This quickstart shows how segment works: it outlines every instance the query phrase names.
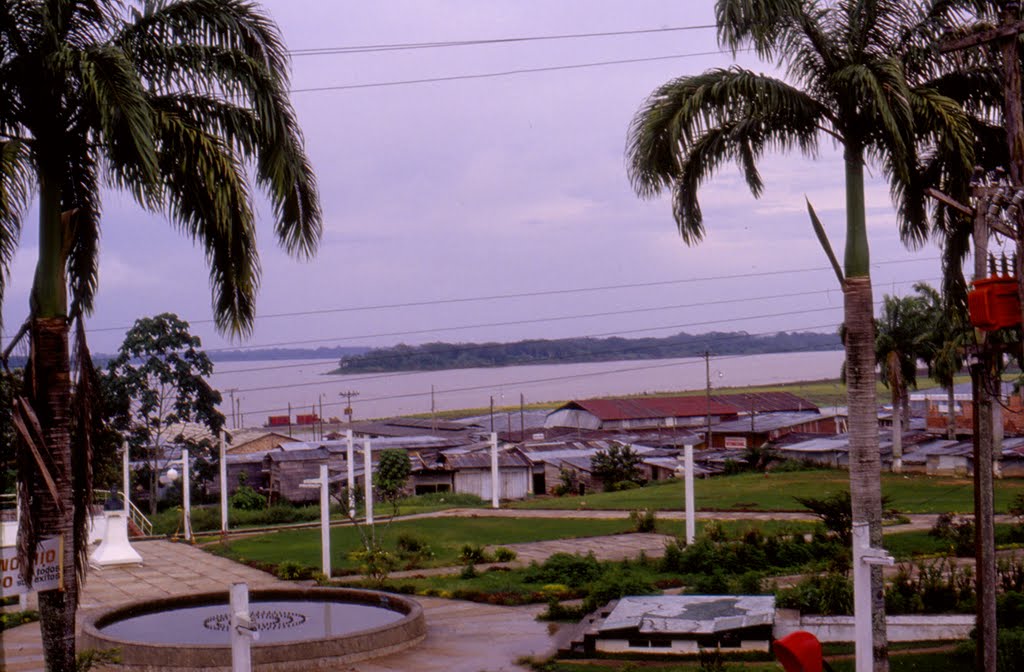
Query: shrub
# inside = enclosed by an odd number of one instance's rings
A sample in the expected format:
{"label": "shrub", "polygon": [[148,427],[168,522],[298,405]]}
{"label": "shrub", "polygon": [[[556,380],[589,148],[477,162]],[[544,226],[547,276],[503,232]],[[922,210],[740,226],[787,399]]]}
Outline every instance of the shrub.
{"label": "shrub", "polygon": [[542,565],[531,564],[524,581],[531,583],[556,584],[563,584],[573,588],[580,588],[598,579],[603,574],[603,568],[592,553],[582,556],[577,554],[555,553],[548,558]]}
{"label": "shrub", "polygon": [[302,580],[311,578],[314,572],[312,568],[293,561],[283,561],[277,565],[275,574],[279,579],[286,580]]}
{"label": "shrub", "polygon": [[629,517],[634,531],[640,533],[650,533],[655,531],[656,525],[656,515],[654,511],[650,509],[640,509],[631,511]]}
{"label": "shrub", "polygon": [[553,597],[548,602],[547,609],[537,616],[538,620],[549,621],[568,621],[577,622],[589,613],[582,604],[578,605],[568,606],[561,604],[557,598]]}
{"label": "shrub", "polygon": [[464,580],[470,580],[478,577],[478,573],[474,564],[470,563],[465,566],[460,573],[460,578]]}
{"label": "shrub", "polygon": [[491,560],[482,545],[476,544],[465,544],[461,549],[459,558],[461,563],[466,564],[473,564],[490,562]]}
{"label": "shrub", "polygon": [[620,570],[611,570],[605,572],[591,584],[588,594],[584,601],[584,609],[589,612],[615,599],[630,595],[644,595],[658,592],[654,585],[639,577],[625,573]]}
{"label": "shrub", "polygon": [[517,557],[517,553],[509,548],[503,547],[498,547],[493,552],[495,562],[513,562]]}
{"label": "shrub", "polygon": [[831,572],[826,574],[810,576],[803,579],[794,587],[780,590],[776,594],[777,605],[781,608],[798,609],[801,613],[825,615],[852,615],[853,603],[853,583],[843,574]]}
{"label": "shrub", "polygon": [[997,634],[997,651],[996,656],[997,672],[1024,672],[1024,630],[1018,629],[1005,630],[1000,628]]}
{"label": "shrub", "polygon": [[975,530],[973,521],[965,517],[959,517],[952,513],[944,513],[939,515],[935,523],[929,532],[929,535],[948,543],[955,554],[959,557],[968,557],[974,555]]}
{"label": "shrub", "polygon": [[406,569],[415,569],[421,566],[434,555],[429,546],[425,541],[414,535],[409,533],[401,533],[396,540],[396,554],[398,558],[405,565]]}
{"label": "shrub", "polygon": [[244,511],[256,511],[265,509],[267,506],[267,498],[248,485],[240,485],[229,499],[229,503],[232,508]]}

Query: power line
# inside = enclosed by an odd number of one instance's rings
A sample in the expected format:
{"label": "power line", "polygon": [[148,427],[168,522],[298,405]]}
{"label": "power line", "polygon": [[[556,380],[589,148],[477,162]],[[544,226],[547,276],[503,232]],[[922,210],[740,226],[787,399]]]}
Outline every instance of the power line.
{"label": "power line", "polygon": [[[741,279],[746,279],[828,271],[832,270],[831,266],[812,267],[695,277],[654,281],[562,289],[544,290],[463,297],[433,299],[361,306],[346,306],[331,308],[294,311],[257,315],[256,320],[302,317],[331,314],[388,310],[479,302],[603,292],[617,290],[636,289]],[[872,267],[938,261],[938,257],[922,257],[924,258],[898,259],[872,262]],[[86,333],[96,333],[128,330],[130,326],[90,327]],[[192,325],[214,323],[213,319],[186,320]],[[272,347],[265,345],[238,345],[232,349],[246,349]]]}
{"label": "power line", "polygon": [[716,28],[715,24],[698,25],[615,31],[531,36],[484,39],[426,42],[392,43],[295,49],[288,52],[293,56],[308,56],[383,52],[401,50],[412,50],[532,42],[650,34],[711,29]]}
{"label": "power line", "polygon": [[[661,61],[715,55],[729,55],[729,51],[715,50],[713,51],[697,52],[650,57],[644,57],[552,66],[544,66],[532,68],[523,68],[494,72],[445,76],[355,84],[300,88],[291,88],[291,94],[377,88],[419,84],[495,78],[514,75],[571,70],[627,64]],[[751,49],[741,49],[740,51],[751,51]]]}
{"label": "power line", "polygon": [[[816,290],[812,291],[709,301],[687,304],[681,304],[574,315],[456,326],[451,326],[401,332],[381,333],[337,338],[340,340],[354,340],[460,330],[510,326],[601,317],[686,308],[693,308],[734,303],[742,303],[831,293],[838,290]],[[301,363],[247,368],[216,372],[211,375],[277,370],[291,368],[300,368],[318,363],[335,362],[337,358],[305,360]],[[876,289],[891,283],[902,284],[923,281],[919,278],[893,281],[872,285]],[[472,344],[451,352],[463,352],[478,348],[490,347],[486,344]],[[237,351],[239,347],[231,348],[211,349],[206,352],[227,351]],[[378,356],[382,359],[387,358],[387,354]],[[528,340],[553,340],[551,339],[524,339]],[[924,281],[931,282],[937,280],[932,278]],[[576,338],[588,338],[593,336],[582,336]]]}

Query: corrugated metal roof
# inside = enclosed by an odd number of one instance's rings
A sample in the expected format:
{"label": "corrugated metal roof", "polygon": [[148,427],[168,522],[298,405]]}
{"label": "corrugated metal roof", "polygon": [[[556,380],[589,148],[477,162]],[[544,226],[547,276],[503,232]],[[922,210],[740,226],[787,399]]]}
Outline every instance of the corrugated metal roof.
{"label": "corrugated metal roof", "polygon": [[[466,453],[442,453],[444,462],[450,469],[491,469],[491,456],[489,450]],[[530,466],[529,462],[516,451],[500,450],[498,454],[498,468],[525,468]]]}
{"label": "corrugated metal roof", "polygon": [[814,410],[806,412],[787,412],[769,413],[720,423],[712,426],[712,431],[720,433],[727,432],[746,432],[763,433],[791,427],[811,422],[833,418],[835,415],[823,415]]}
{"label": "corrugated metal roof", "polygon": [[737,413],[737,407],[711,399],[710,405],[704,397],[690,396],[623,398],[591,399],[570,402],[559,409],[578,408],[585,410],[603,421],[633,420],[678,417],[701,417],[709,413],[714,416],[733,415]]}
{"label": "corrugated metal roof", "polygon": [[735,407],[742,413],[762,413],[811,411],[818,411],[818,406],[808,400],[788,392],[761,392],[757,393],[742,393],[719,395],[711,395],[712,400],[731,405]]}

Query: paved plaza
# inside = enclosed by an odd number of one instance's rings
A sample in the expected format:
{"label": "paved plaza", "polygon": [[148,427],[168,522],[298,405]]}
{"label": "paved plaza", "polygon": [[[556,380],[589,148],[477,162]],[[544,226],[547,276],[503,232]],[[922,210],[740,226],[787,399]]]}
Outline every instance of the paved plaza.
{"label": "paved plaza", "polygon": [[[415,598],[423,604],[427,625],[427,637],[421,644],[401,653],[337,668],[346,671],[382,672],[412,670],[420,672],[508,672],[521,669],[514,662],[524,655],[549,655],[555,651],[546,623],[536,621],[535,616],[544,606],[503,607],[431,598]],[[80,618],[98,610],[130,601],[228,589],[231,583],[245,581],[251,588],[289,585],[266,573],[204,552],[187,544],[164,541],[147,541],[132,544],[144,559],[144,565],[91,570],[82,595]],[[7,672],[35,672],[44,669],[38,622],[0,632],[0,670]]]}

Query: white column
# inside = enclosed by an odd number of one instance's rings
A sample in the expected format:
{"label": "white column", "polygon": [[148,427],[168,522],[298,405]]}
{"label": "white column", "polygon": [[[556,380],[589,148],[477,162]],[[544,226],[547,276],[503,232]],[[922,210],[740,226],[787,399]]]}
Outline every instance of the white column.
{"label": "white column", "polygon": [[365,511],[365,523],[372,526],[374,522],[373,513],[373,495],[372,472],[372,455],[371,440],[366,438],[363,445],[364,469]]}
{"label": "white column", "polygon": [[251,657],[251,642],[258,639],[258,633],[250,618],[248,587],[246,583],[233,583],[230,590],[230,606],[231,616],[229,633],[232,653],[232,672],[251,672],[252,668]]}
{"label": "white column", "polygon": [[492,432],[490,436],[491,452],[491,498],[492,508],[499,509],[499,497],[500,483],[498,461],[498,441],[497,434]]}
{"label": "white column", "polygon": [[186,541],[192,542],[193,538],[191,522],[190,497],[190,469],[188,449],[182,448],[182,455],[183,500],[184,534]]}
{"label": "white column", "polygon": [[220,431],[219,458],[220,490],[221,516],[221,533],[226,534],[228,530],[228,490],[225,440],[225,431]]}
{"label": "white column", "polygon": [[685,465],[684,478],[686,517],[685,529],[687,545],[693,545],[695,537],[695,507],[694,480],[693,445],[684,445],[684,452]]}
{"label": "white column", "polygon": [[331,573],[330,534],[330,516],[328,464],[320,464],[320,494],[322,550],[322,570],[325,576],[330,577]]}
{"label": "white column", "polygon": [[355,487],[354,464],[354,438],[352,429],[346,430],[347,450],[347,485],[348,495],[349,517],[355,519]]}
{"label": "white column", "polygon": [[873,565],[892,565],[895,561],[883,550],[870,546],[869,525],[865,522],[854,522],[852,528],[855,634],[855,672],[873,672],[873,660],[871,570]]}
{"label": "white column", "polygon": [[126,440],[123,444],[122,467],[123,492],[124,513],[127,520],[131,520],[130,501],[130,469],[129,446]]}

